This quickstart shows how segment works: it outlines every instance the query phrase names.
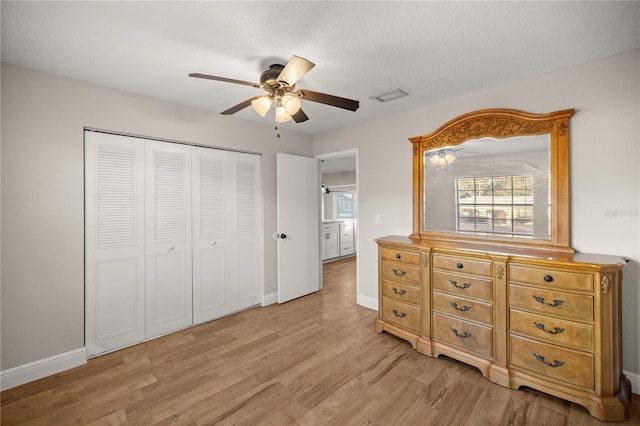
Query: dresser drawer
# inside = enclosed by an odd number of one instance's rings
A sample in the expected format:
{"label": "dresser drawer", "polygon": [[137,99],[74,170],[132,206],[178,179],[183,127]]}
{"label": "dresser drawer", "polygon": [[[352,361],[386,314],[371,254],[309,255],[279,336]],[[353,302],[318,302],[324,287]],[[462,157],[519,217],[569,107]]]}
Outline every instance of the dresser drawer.
{"label": "dresser drawer", "polygon": [[383,320],[393,323],[416,332],[420,333],[421,329],[421,308],[397,301],[383,296],[382,299],[382,316]]}
{"label": "dresser drawer", "polygon": [[511,265],[509,272],[510,282],[529,284],[556,289],[568,289],[586,291],[593,291],[593,278],[592,274],[575,273],[550,269],[545,269]]}
{"label": "dresser drawer", "polygon": [[433,312],[433,338],[481,355],[487,357],[491,357],[492,339],[492,328]]}
{"label": "dresser drawer", "polygon": [[487,277],[491,277],[491,262],[462,257],[444,256],[445,255],[434,254],[432,262],[435,269],[440,269],[467,274],[479,275]]}
{"label": "dresser drawer", "polygon": [[383,279],[381,281],[382,295],[408,303],[416,305],[421,305],[422,297],[422,293],[421,288]]}
{"label": "dresser drawer", "polygon": [[575,348],[590,351],[594,349],[594,330],[592,325],[532,314],[515,310],[510,310],[510,331],[552,343]]}
{"label": "dresser drawer", "polygon": [[492,297],[491,286],[491,280],[458,275],[437,271],[433,271],[432,278],[432,283],[433,289],[465,297],[469,297],[482,300],[491,301]]}
{"label": "dresser drawer", "polygon": [[563,292],[522,286],[511,284],[509,287],[509,299],[511,307],[524,310],[564,317],[568,319],[573,319],[593,321],[593,297],[588,295],[578,294],[574,294]]}
{"label": "dresser drawer", "polygon": [[510,335],[510,365],[557,380],[585,388],[594,389],[594,358],[592,354],[567,349],[517,336]]}
{"label": "dresser drawer", "polygon": [[433,309],[451,315],[470,320],[481,322],[490,325],[492,324],[492,305],[489,303],[485,303],[469,299],[457,297],[452,295],[438,292],[433,292],[432,299],[432,305]]}
{"label": "dresser drawer", "polygon": [[383,277],[398,281],[410,283],[417,285],[420,283],[420,270],[418,267],[400,263],[383,261],[381,274]]}
{"label": "dresser drawer", "polygon": [[392,260],[396,262],[400,262],[415,265],[420,265],[420,253],[416,252],[407,251],[391,249],[392,248],[381,247],[380,251],[382,259],[388,259]]}

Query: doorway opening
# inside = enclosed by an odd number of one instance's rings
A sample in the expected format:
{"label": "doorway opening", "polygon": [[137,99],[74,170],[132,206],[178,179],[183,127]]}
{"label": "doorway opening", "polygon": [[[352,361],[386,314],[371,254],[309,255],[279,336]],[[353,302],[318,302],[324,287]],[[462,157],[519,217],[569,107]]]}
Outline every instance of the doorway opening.
{"label": "doorway opening", "polygon": [[[355,276],[346,282],[356,283],[355,293],[359,295],[358,265],[357,256],[359,243],[358,220],[359,189],[358,172],[358,149],[341,151],[314,156],[320,160],[321,187],[319,192],[321,200],[320,247],[321,245],[319,262],[324,266],[347,259],[355,262],[355,268],[351,268]],[[323,273],[323,283],[325,278]]]}

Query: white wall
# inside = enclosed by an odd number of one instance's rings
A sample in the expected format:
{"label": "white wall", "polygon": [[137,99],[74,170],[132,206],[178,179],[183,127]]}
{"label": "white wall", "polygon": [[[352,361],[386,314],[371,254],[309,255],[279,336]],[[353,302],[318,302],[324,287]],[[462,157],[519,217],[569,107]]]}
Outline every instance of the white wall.
{"label": "white wall", "polygon": [[2,63],[2,155],[2,243],[1,370],[6,370],[84,347],[84,296],[83,127],[90,127],[125,133],[245,151],[262,153],[264,213],[264,294],[276,293],[276,242],[270,237],[276,226],[276,152],[308,156],[312,155],[312,136],[280,130],[281,138],[276,138],[272,124],[259,124],[76,81],[9,65]]}
{"label": "white wall", "polygon": [[[640,260],[639,227],[640,165],[640,50],[538,77],[459,97],[314,137],[314,155],[354,148],[359,148],[359,247],[358,264],[360,288],[359,303],[369,305],[377,299],[377,248],[374,238],[392,234],[407,235],[412,232],[412,151],[408,138],[429,133],[456,116],[475,110],[489,108],[511,108],[537,113],[576,108],[576,114],[570,119],[571,243],[576,251],[621,255],[632,259],[624,271],[623,290],[623,335],[624,369],[640,378],[640,313],[639,264]],[[375,215],[380,215],[380,225],[374,222]]]}
{"label": "white wall", "polygon": [[[640,143],[640,52],[635,52],[444,101],[314,137],[281,130],[282,138],[276,139],[271,125],[262,125],[12,66],[2,64],[2,108],[1,207],[2,233],[1,368],[5,370],[76,349],[84,346],[83,211],[83,164],[82,135],[84,126],[122,132],[262,153],[265,248],[265,295],[276,291],[276,246],[270,235],[275,229],[275,152],[282,152],[308,156],[359,148],[359,303],[377,307],[377,247],[373,238],[391,234],[408,235],[412,230],[412,170],[410,137],[429,133],[455,116],[478,109],[502,107],[541,113],[571,108],[578,110],[571,120],[571,243],[577,251],[624,255],[632,260],[625,270],[623,286],[624,370],[640,374],[639,254]],[[373,223],[378,213],[381,224]]]}

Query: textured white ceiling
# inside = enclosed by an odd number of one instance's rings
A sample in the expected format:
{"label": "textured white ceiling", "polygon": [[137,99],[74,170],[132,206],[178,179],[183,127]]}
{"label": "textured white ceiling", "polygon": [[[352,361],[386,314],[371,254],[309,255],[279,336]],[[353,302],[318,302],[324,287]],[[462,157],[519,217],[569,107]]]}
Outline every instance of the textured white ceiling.
{"label": "textured white ceiling", "polygon": [[[1,2],[2,61],[122,90],[217,112],[263,92],[252,87],[186,77],[189,73],[196,72],[258,82],[260,72],[273,63],[285,63],[294,53],[317,64],[296,86],[359,100],[360,108],[356,113],[303,100],[303,109],[311,119],[304,123],[289,122],[281,126],[312,134],[472,92],[640,48],[640,2],[395,2],[219,2],[207,1],[185,2],[148,1],[136,2]],[[412,95],[383,104],[369,97],[399,88]],[[245,119],[272,124],[273,116],[261,118],[250,107],[226,119]]]}

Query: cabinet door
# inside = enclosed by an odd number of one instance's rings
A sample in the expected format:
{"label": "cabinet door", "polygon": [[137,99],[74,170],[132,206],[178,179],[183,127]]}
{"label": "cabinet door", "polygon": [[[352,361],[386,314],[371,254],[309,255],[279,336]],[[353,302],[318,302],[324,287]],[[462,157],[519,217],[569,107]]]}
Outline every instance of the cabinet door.
{"label": "cabinet door", "polygon": [[85,135],[85,317],[85,336],[88,355],[92,356],[141,342],[145,339],[144,258],[144,141],[140,139],[87,131]]}
{"label": "cabinet door", "polygon": [[146,141],[146,208],[147,214],[145,226],[146,230],[146,335],[147,339],[186,327],[192,324],[192,252],[191,225],[191,147],[185,145]]}
{"label": "cabinet door", "polygon": [[339,232],[331,232],[327,233],[326,242],[326,258],[332,258],[340,256],[339,236]]}

